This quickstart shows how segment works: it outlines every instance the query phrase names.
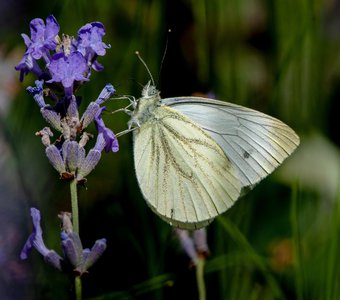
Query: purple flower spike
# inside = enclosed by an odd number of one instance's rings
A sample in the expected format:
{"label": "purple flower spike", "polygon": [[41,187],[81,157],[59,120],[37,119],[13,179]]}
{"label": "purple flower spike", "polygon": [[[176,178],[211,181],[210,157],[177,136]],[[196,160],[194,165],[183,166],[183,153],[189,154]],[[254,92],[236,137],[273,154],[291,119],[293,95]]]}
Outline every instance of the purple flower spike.
{"label": "purple flower spike", "polygon": [[49,250],[45,245],[42,236],[42,231],[40,223],[40,211],[35,208],[31,208],[31,213],[33,225],[33,233],[29,237],[24,246],[19,257],[23,260],[27,259],[27,258],[33,247],[42,255],[43,255],[45,260],[57,269],[61,270],[61,264],[63,259],[53,250]]}
{"label": "purple flower spike", "polygon": [[115,135],[110,129],[105,126],[104,122],[101,117],[101,113],[105,108],[106,107],[102,107],[98,112],[95,118],[95,121],[96,125],[99,135],[102,133],[105,141],[105,151],[107,152],[111,151],[116,153],[119,149],[118,141]]}
{"label": "purple flower spike", "polygon": [[94,22],[84,25],[78,32],[78,51],[82,53],[86,57],[91,56],[91,59],[95,53],[97,56],[104,56],[106,52],[105,48],[106,49],[111,47],[102,42],[102,38],[105,34],[105,29],[102,23],[98,22]]}
{"label": "purple flower spike", "polygon": [[85,77],[88,69],[86,61],[84,57],[78,52],[72,52],[69,56],[65,56],[64,53],[58,53],[53,56],[49,68],[50,72],[52,76],[52,80],[46,81],[50,83],[53,82],[61,82],[65,89],[66,96],[71,96],[73,93],[73,87],[74,81],[88,81],[89,79]]}
{"label": "purple flower spike", "polygon": [[33,224],[33,233],[30,235],[21,252],[20,258],[24,260],[28,258],[28,255],[34,247],[39,253],[43,255],[45,261],[61,271],[68,271],[69,269],[65,262],[70,264],[74,269],[72,269],[81,275],[86,272],[88,268],[92,266],[104,252],[106,248],[106,239],[97,240],[91,250],[87,249],[83,249],[79,235],[72,231],[71,214],[63,212],[58,216],[62,219],[63,229],[67,228],[67,231],[61,231],[61,243],[63,251],[63,259],[56,251],[51,250],[46,247],[42,238],[42,230],[40,224],[40,211],[34,208],[31,208],[31,213]]}

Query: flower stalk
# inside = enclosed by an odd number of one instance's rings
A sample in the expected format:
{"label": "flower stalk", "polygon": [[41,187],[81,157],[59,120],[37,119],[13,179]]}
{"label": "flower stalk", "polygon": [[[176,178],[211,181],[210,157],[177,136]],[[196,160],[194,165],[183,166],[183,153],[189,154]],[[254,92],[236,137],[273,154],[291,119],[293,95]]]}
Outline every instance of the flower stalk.
{"label": "flower stalk", "polygon": [[76,179],[72,179],[70,183],[71,204],[72,210],[72,214],[73,232],[79,234],[79,215],[78,202],[77,185],[77,181]]}
{"label": "flower stalk", "polygon": [[199,257],[197,261],[196,268],[196,278],[198,290],[199,300],[206,300],[206,291],[204,277],[204,270],[205,258],[203,257]]}
{"label": "flower stalk", "polygon": [[[77,234],[79,235],[79,216],[78,201],[77,186],[77,182],[76,178],[72,180],[71,179],[70,186],[71,199],[72,215],[73,231]],[[80,276],[79,274],[75,276],[75,292],[76,298],[77,300],[81,300],[82,298],[82,291],[81,274]]]}
{"label": "flower stalk", "polygon": [[81,300],[82,298],[82,289],[81,278],[79,275],[75,277],[75,288],[76,300]]}

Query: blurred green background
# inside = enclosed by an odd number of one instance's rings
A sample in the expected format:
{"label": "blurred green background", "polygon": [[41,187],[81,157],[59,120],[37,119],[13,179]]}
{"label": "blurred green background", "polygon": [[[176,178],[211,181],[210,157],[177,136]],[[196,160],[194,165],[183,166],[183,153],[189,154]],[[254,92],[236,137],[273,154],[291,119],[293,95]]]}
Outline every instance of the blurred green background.
{"label": "blurred green background", "polygon": [[[340,2],[333,0],[240,0],[108,1],[56,1],[0,0],[0,282],[0,299],[72,299],[72,282],[65,276],[44,263],[36,250],[25,262],[19,261],[19,252],[31,230],[29,207],[34,206],[41,210],[44,235],[48,247],[60,252],[58,211],[70,209],[68,184],[59,180],[57,172],[48,164],[40,139],[33,135],[45,125],[32,98],[26,93],[25,88],[34,83],[31,75],[20,85],[19,74],[13,70],[25,51],[21,33],[29,34],[29,21],[35,17],[45,18],[52,13],[57,19],[63,33],[76,36],[79,28],[86,23],[100,20],[108,31],[103,41],[112,45],[105,57],[98,58],[105,68],[102,72],[92,74],[91,81],[82,87],[83,105],[94,100],[107,82],[113,83],[119,94],[139,96],[142,87],[149,79],[147,72],[134,53],[138,49],[156,79],[163,97],[190,95],[196,93],[212,93],[219,99],[247,106],[277,117],[294,128],[301,138],[301,146],[282,166],[207,228],[211,256],[206,261],[205,276],[208,299],[340,299],[340,206],[340,158],[339,107],[340,85]],[[197,299],[195,272],[170,227],[150,211],[140,193],[134,173],[131,135],[120,137],[120,151],[115,154],[106,154],[93,173],[88,177],[87,188],[80,191],[80,233],[84,247],[91,247],[96,239],[104,237],[108,239],[108,247],[104,255],[83,279],[84,299]],[[123,114],[105,115],[105,122],[116,132],[124,130],[129,117]],[[107,105],[110,110],[123,106],[126,102],[116,100]],[[168,40],[164,63],[160,66]]]}

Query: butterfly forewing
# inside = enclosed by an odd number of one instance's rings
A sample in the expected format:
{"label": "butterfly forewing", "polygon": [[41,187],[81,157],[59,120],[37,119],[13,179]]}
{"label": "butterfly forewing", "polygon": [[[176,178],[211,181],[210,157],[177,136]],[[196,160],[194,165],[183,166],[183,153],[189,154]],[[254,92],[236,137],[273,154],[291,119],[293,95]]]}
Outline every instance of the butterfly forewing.
{"label": "butterfly forewing", "polygon": [[228,209],[240,195],[241,183],[237,170],[214,139],[199,126],[177,110],[164,106],[155,109],[151,118],[137,129],[134,139],[134,156],[137,178],[144,197],[152,209],[160,216],[168,222],[181,228],[194,229],[207,225],[215,217]]}
{"label": "butterfly forewing", "polygon": [[295,150],[299,143],[299,138],[291,128],[279,120],[260,112],[230,103],[205,98],[195,97],[180,97],[163,99],[161,104],[169,106],[189,117],[193,121],[203,128],[216,142],[223,150],[225,154],[233,164],[237,170],[242,187],[251,187],[273,171],[276,168]]}

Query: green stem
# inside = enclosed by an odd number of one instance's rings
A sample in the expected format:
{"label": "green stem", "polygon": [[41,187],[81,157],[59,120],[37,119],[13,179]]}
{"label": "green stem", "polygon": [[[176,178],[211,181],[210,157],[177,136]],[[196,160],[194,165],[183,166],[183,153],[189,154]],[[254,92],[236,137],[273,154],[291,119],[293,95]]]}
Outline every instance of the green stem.
{"label": "green stem", "polygon": [[[78,205],[77,184],[77,180],[75,179],[71,181],[70,186],[71,200],[72,214],[73,232],[77,233],[79,236],[79,216]],[[81,280],[80,276],[76,276],[75,279],[75,292],[76,298],[77,300],[81,300],[82,298],[82,287]]]}
{"label": "green stem", "polygon": [[79,234],[79,218],[78,205],[77,186],[77,180],[75,179],[71,181],[70,186],[71,197],[72,215],[73,231],[78,234]]}
{"label": "green stem", "polygon": [[81,278],[80,276],[76,276],[75,279],[75,288],[76,300],[81,300],[82,298],[82,289]]}
{"label": "green stem", "polygon": [[203,258],[199,258],[196,267],[196,278],[198,289],[199,300],[205,300],[206,298],[206,291],[204,277],[204,267],[205,259]]}

